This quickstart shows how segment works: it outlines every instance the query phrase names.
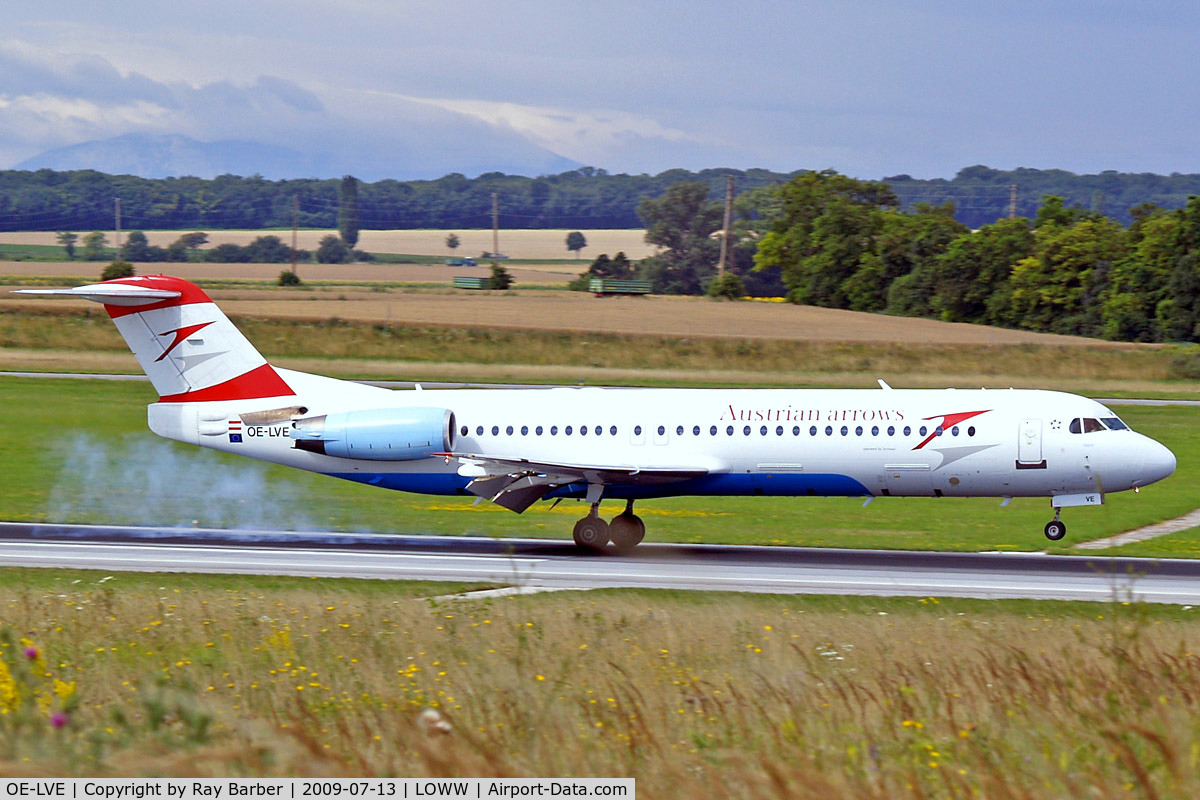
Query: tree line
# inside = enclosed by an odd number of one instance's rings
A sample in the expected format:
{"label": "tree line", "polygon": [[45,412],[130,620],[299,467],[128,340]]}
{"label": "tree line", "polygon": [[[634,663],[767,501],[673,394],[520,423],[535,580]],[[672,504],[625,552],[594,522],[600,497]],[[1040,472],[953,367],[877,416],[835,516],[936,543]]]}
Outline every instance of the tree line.
{"label": "tree line", "polygon": [[[119,198],[124,229],[156,230],[289,228],[295,223],[304,228],[335,228],[343,209],[344,179],[266,180],[259,176],[241,177],[147,179],[127,175],[115,176],[93,171],[0,171],[0,231],[104,230],[114,227],[114,198]],[[492,195],[496,195],[501,228],[636,228],[642,225],[637,209],[640,201],[662,197],[673,185],[703,182],[714,199],[724,193],[726,176],[734,175],[741,193],[781,184],[803,173],[762,170],[669,170],[656,175],[614,174],[588,167],[553,175],[530,178],[493,172],[472,179],[454,173],[435,180],[406,181],[388,180],[357,184],[357,225],[363,229],[486,228],[492,225]],[[957,221],[975,229],[1009,215],[1012,186],[1017,187],[1016,215],[1032,217],[1045,193],[1063,197],[1068,206],[1084,208],[1131,225],[1129,209],[1148,202],[1164,208],[1183,208],[1189,195],[1200,194],[1200,175],[1161,175],[1108,172],[1083,176],[1061,170],[1020,169],[1005,171],[976,165],[962,170],[952,179],[919,180],[903,174],[883,179],[904,209],[953,202]]]}
{"label": "tree line", "polygon": [[659,254],[635,263],[620,254],[599,256],[573,287],[584,290],[589,277],[636,278],[652,281],[656,293],[784,296],[792,302],[852,310],[905,315],[1127,341],[1200,341],[1200,196],[1189,197],[1183,207],[1171,209],[1145,202],[1129,210],[1129,226],[1093,210],[1070,205],[1062,196],[1044,195],[1033,217],[1002,218],[972,231],[956,218],[953,203],[919,204],[907,209],[887,183],[861,181],[830,171],[802,173],[782,185],[749,192],[738,198],[727,278],[715,280],[723,212],[702,183],[673,186],[660,198],[643,200],[638,207],[648,241],[661,247]]}

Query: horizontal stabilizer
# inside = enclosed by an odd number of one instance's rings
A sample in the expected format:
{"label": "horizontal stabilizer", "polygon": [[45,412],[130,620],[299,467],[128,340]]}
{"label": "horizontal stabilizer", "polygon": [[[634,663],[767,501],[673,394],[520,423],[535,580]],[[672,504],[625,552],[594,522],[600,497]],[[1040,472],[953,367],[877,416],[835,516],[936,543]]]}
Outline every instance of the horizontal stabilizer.
{"label": "horizontal stabilizer", "polygon": [[17,289],[14,293],[38,295],[59,295],[89,300],[107,305],[126,306],[137,306],[151,304],[180,297],[182,293],[178,291],[112,283],[106,283],[67,288],[39,289]]}

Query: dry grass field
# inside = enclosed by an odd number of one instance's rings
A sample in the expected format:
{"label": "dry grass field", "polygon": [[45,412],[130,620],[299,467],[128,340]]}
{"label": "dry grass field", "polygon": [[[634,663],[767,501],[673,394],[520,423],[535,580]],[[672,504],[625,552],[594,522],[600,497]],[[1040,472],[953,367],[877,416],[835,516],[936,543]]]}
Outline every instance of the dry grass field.
{"label": "dry grass field", "polygon": [[[462,229],[458,230],[361,230],[357,247],[371,253],[394,253],[448,257],[477,257],[483,252],[492,250],[492,230]],[[565,243],[568,230],[501,230],[500,251],[515,259],[553,259],[574,260],[574,256],[567,251]],[[633,259],[640,259],[653,254],[657,248],[644,242],[644,229],[592,229],[580,231],[586,236],[587,246],[581,253],[580,261],[589,261],[602,253],[613,255],[620,250]],[[276,235],[290,245],[291,230],[209,230],[209,247],[225,243],[245,245],[260,235]],[[56,232],[20,232],[16,233],[0,233],[0,244],[31,244],[57,246]],[[333,230],[300,230],[297,245],[302,249],[315,250],[321,238]],[[179,237],[181,231],[145,231],[151,245],[165,247]],[[461,245],[453,252],[444,245],[448,233],[456,233]]]}
{"label": "dry grass field", "polygon": [[[342,265],[324,264],[299,264],[297,270],[303,281],[349,283],[439,283],[449,286],[456,275],[490,275],[490,265],[471,267],[452,267],[439,264],[381,264],[359,263]],[[290,268],[290,264],[150,263],[138,263],[137,274],[167,274],[198,281],[261,281],[268,285],[275,282],[282,270]],[[108,262],[56,262],[0,261],[0,275],[27,277],[77,278],[82,282],[96,280]],[[561,262],[548,264],[507,265],[507,269],[519,285],[562,285],[572,280],[587,268],[588,263]]]}
{"label": "dry grass field", "polygon": [[[788,304],[748,301],[733,303],[698,297],[666,296],[597,298],[587,293],[559,291],[437,291],[396,288],[358,289],[352,286],[291,290],[272,288],[212,288],[209,293],[229,315],[313,321],[331,319],[411,325],[466,326],[496,329],[746,339],[771,339],[814,342],[869,342],[910,344],[999,345],[1080,345],[1120,348],[1137,347],[1082,338]],[[11,310],[78,307],[73,301],[41,298],[24,298],[7,293],[14,285],[0,283],[0,308]],[[205,273],[214,265],[190,265]]]}
{"label": "dry grass field", "polygon": [[945,601],[677,595],[649,592],[570,593],[499,599],[423,599],[439,588],[382,582],[42,573],[26,570],[9,576],[0,594],[6,629],[0,673],[0,775],[59,775],[522,777],[528,776],[635,777],[639,796],[658,798],[945,798],[1120,797],[1195,798],[1200,791],[1200,659],[1192,651],[1200,626],[1189,612],[1128,606]]}

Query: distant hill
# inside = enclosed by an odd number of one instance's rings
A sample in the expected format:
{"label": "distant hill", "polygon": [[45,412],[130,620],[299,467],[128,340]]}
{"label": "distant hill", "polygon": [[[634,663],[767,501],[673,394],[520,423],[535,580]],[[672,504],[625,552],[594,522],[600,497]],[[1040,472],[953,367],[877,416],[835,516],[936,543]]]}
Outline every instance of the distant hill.
{"label": "distant hill", "polygon": [[145,178],[162,178],[186,176],[213,178],[223,174],[270,176],[274,177],[308,175],[312,168],[311,159],[291,150],[245,141],[200,142],[180,135],[128,134],[111,139],[91,141],[51,150],[15,165],[18,170],[50,169],[60,171],[89,169],[112,174],[136,175]]}
{"label": "distant hill", "polygon": [[513,134],[469,120],[458,126],[446,126],[435,136],[429,129],[400,131],[393,146],[373,148],[346,147],[342,152],[330,152],[321,145],[285,147],[240,140],[201,142],[182,135],[128,134],[110,139],[90,141],[47,151],[15,165],[17,170],[51,169],[58,171],[92,170],[113,175],[131,175],[152,179],[189,176],[211,179],[221,175],[260,176],[271,179],[330,178],[352,173],[368,181],[398,175],[431,178],[453,171],[506,171],[549,174],[579,167],[578,163],[537,146]]}

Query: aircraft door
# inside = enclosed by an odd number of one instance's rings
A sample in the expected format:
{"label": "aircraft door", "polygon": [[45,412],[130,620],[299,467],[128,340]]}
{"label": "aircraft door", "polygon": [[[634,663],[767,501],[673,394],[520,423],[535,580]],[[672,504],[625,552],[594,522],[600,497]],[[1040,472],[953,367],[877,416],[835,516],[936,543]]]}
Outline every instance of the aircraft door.
{"label": "aircraft door", "polygon": [[1038,419],[1023,419],[1019,427],[1018,452],[1017,461],[1021,464],[1039,464],[1043,463],[1042,444],[1042,421]]}

